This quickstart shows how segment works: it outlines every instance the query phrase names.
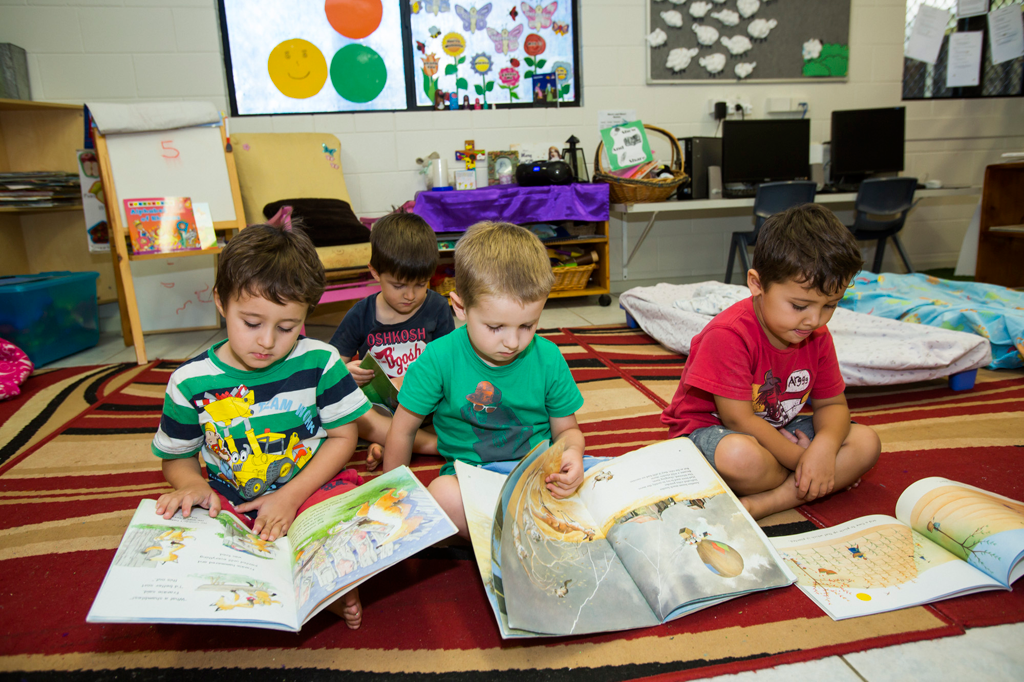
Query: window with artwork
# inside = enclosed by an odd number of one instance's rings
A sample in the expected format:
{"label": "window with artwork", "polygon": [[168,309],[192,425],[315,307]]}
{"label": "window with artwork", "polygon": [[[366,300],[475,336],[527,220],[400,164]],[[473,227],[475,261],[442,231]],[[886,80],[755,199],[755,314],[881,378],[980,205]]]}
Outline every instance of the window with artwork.
{"label": "window with artwork", "polygon": [[579,106],[580,100],[578,0],[554,0],[535,4],[516,0],[218,0],[232,115],[247,115],[432,109],[453,106]]}

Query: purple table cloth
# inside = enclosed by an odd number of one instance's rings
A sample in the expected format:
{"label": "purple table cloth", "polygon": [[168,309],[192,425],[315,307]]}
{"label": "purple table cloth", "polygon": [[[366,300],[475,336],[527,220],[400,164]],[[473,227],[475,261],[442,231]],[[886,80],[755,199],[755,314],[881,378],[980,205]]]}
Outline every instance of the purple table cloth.
{"label": "purple table cloth", "polygon": [[435,232],[463,231],[473,224],[485,220],[507,222],[518,224],[569,220],[588,221],[606,221],[609,217],[609,186],[605,183],[591,184],[575,184],[560,186],[522,187],[517,185],[493,186],[473,190],[423,191],[416,196],[413,212],[423,218]]}

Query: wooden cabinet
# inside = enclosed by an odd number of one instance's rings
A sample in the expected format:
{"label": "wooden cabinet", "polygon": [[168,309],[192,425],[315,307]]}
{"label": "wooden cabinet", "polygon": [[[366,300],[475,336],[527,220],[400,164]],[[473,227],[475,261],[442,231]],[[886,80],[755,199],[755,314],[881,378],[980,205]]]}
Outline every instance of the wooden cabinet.
{"label": "wooden cabinet", "polygon": [[[0,276],[66,270],[75,272],[98,271],[97,294],[100,302],[117,301],[117,289],[112,260],[108,253],[90,253],[88,249],[85,220],[80,206],[51,209],[0,208]],[[77,150],[82,148],[84,138],[83,107],[79,105],[55,104],[18,100],[0,99],[0,172],[54,171],[77,172]]]}
{"label": "wooden cabinet", "polygon": [[1010,287],[1024,287],[1024,162],[989,165],[986,169],[981,204],[980,227],[976,274],[976,281]]}

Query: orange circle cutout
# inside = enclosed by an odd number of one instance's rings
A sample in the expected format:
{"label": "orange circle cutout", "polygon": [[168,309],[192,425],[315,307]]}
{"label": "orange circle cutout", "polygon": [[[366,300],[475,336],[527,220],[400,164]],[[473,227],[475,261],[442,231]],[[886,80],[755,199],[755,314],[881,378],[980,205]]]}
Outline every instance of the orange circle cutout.
{"label": "orange circle cutout", "polygon": [[381,24],[383,9],[381,0],[325,0],[325,14],[330,24],[337,32],[346,37],[355,40],[365,38],[374,32]]}

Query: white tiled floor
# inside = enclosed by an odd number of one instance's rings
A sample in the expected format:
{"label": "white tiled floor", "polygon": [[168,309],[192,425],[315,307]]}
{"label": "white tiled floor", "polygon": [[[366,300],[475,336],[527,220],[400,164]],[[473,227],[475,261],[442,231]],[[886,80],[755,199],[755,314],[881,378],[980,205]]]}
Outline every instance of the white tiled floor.
{"label": "white tiled floor", "polygon": [[[833,682],[882,682],[923,679],[936,680],[953,679],[977,682],[1024,680],[1024,623],[969,630],[966,635],[901,645],[734,675],[709,678],[721,682],[788,682],[817,679]],[[621,323],[625,314],[618,307],[618,297],[614,296],[610,307],[599,307],[596,297],[581,299],[554,299],[546,305],[540,321],[541,328]],[[149,358],[183,359],[194,356],[226,336],[223,330],[149,335],[145,340]],[[134,349],[124,346],[120,331],[102,333],[99,345],[50,364],[47,368],[102,364],[134,361]],[[334,327],[308,326],[306,332],[311,337],[328,340],[334,331]]]}

